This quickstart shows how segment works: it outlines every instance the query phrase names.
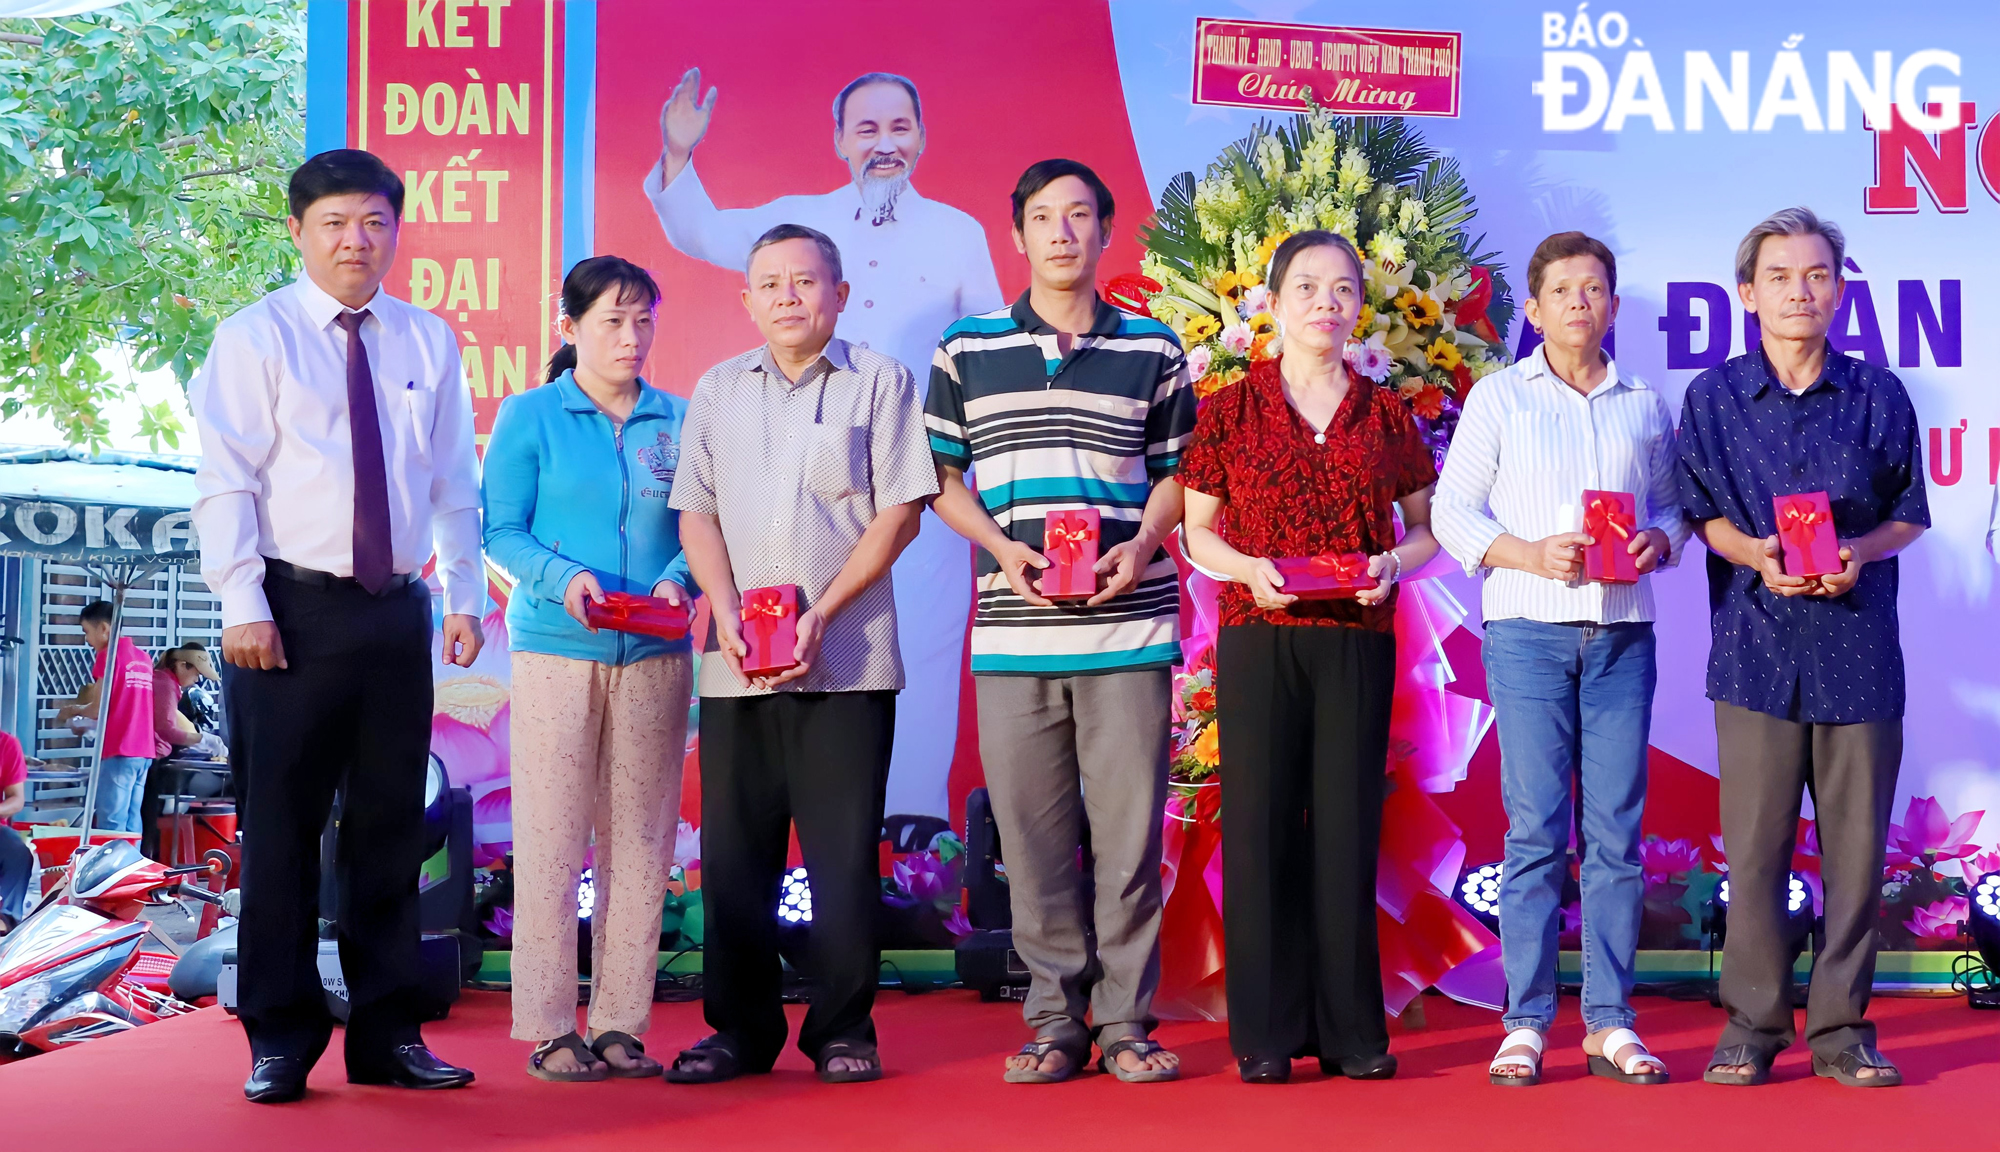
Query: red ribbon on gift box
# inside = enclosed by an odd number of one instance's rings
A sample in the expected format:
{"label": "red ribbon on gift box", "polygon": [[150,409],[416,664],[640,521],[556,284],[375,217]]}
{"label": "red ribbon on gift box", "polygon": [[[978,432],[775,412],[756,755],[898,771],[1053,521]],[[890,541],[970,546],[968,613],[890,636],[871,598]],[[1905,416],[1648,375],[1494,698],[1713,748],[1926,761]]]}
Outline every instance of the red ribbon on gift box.
{"label": "red ribbon on gift box", "polygon": [[740,609],[739,616],[756,635],[756,641],[761,646],[769,641],[775,633],[778,622],[790,614],[792,610],[784,601],[781,592],[775,589],[762,589],[750,593]]}
{"label": "red ribbon on gift box", "polygon": [[1809,550],[1817,534],[1817,526],[1828,521],[1829,517],[1812,502],[1803,500],[1791,500],[1786,503],[1780,515],[1778,527],[1779,531],[1792,545],[1803,553]]}
{"label": "red ribbon on gift box", "polygon": [[1064,564],[1075,564],[1081,557],[1081,544],[1097,537],[1096,531],[1086,523],[1079,522],[1072,526],[1067,521],[1058,521],[1045,527],[1045,552],[1062,552],[1067,554],[1057,557]]}
{"label": "red ribbon on gift box", "polygon": [[1365,554],[1357,553],[1341,554],[1318,554],[1307,559],[1307,569],[1309,574],[1316,577],[1334,577],[1347,584],[1366,579],[1369,559]]}
{"label": "red ribbon on gift box", "polygon": [[1633,516],[1625,511],[1620,503],[1606,501],[1600,498],[1592,500],[1586,512],[1585,531],[1594,538],[1602,538],[1614,531],[1620,538],[1627,539],[1631,537],[1634,520]]}

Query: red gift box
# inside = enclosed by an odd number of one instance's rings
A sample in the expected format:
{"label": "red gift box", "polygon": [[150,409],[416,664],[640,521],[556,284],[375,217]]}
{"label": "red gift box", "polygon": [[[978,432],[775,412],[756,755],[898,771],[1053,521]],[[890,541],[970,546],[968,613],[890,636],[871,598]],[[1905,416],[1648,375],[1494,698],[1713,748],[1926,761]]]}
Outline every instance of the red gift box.
{"label": "red gift box", "polygon": [[1635,497],[1631,493],[1587,489],[1582,496],[1584,512],[1583,531],[1594,539],[1595,543],[1585,546],[1583,559],[1586,580],[1603,583],[1636,583],[1639,577],[1634,556],[1628,549],[1637,530]]}
{"label": "red gift box", "polygon": [[584,601],[585,619],[591,627],[653,636],[674,641],[687,635],[691,615],[686,605],[675,605],[660,597],[614,592],[606,594],[602,604],[587,596]]}
{"label": "red gift box", "polygon": [[1839,543],[1831,512],[1829,497],[1824,490],[1773,497],[1785,573],[1792,576],[1809,577],[1841,573],[1846,568],[1839,555]]}
{"label": "red gift box", "polygon": [[1361,551],[1339,554],[1325,553],[1307,557],[1274,558],[1272,562],[1285,582],[1280,591],[1305,599],[1326,599],[1353,598],[1358,591],[1374,588],[1379,581],[1368,575],[1369,556]]}
{"label": "red gift box", "polygon": [[739,614],[742,625],[742,636],[749,650],[740,663],[744,674],[753,677],[773,675],[796,666],[798,591],[796,586],[786,585],[754,589],[744,592]]}
{"label": "red gift box", "polygon": [[1051,564],[1040,574],[1040,593],[1047,598],[1089,598],[1098,591],[1098,576],[1093,569],[1099,558],[1100,534],[1100,512],[1093,508],[1080,508],[1049,513],[1045,519],[1044,554]]}

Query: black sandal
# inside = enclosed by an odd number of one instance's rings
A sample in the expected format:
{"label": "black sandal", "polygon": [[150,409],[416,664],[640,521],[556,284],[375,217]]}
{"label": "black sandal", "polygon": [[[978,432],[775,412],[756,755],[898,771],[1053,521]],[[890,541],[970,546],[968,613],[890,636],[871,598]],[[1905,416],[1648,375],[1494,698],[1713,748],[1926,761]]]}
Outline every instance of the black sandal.
{"label": "black sandal", "polygon": [[[835,1041],[824,1046],[814,1060],[820,1081],[828,1084],[869,1082],[880,1080],[883,1074],[877,1049],[873,1044],[843,1041]],[[832,1070],[828,1065],[835,1058],[853,1059],[868,1062],[870,1066],[856,1070]]]}
{"label": "black sandal", "polygon": [[[1707,1083],[1729,1086],[1758,1086],[1768,1082],[1775,1055],[1747,1044],[1739,1044],[1717,1050],[1712,1057],[1702,1079]],[[1718,1071],[1731,1066],[1747,1066],[1753,1068],[1750,1073]]]}
{"label": "black sandal", "polygon": [[[1038,1038],[1022,1048],[1017,1055],[1031,1057],[1036,1061],[1031,1067],[1023,1069],[1008,1069],[1003,1076],[1003,1082],[1025,1084],[1049,1084],[1065,1082],[1076,1077],[1088,1063],[1090,1043],[1058,1038]],[[1066,1057],[1066,1062],[1062,1068],[1054,1072],[1043,1072],[1040,1066],[1050,1055],[1059,1053]]]}
{"label": "black sandal", "polygon": [[[1852,1087],[1873,1088],[1900,1086],[1903,1081],[1899,1070],[1884,1054],[1870,1045],[1857,1043],[1843,1050],[1830,1062],[1814,1054],[1813,1069],[1816,1076],[1835,1079],[1838,1083]],[[1865,1077],[1858,1074],[1862,1068],[1877,1069],[1876,1073]]]}
{"label": "black sandal", "polygon": [[[656,1061],[644,1058],[645,1048],[639,1040],[627,1033],[613,1030],[600,1033],[596,1040],[590,1042],[590,1051],[608,1067],[610,1077],[640,1079],[661,1075],[663,1067]],[[621,1067],[608,1059],[605,1054],[606,1050],[614,1046],[625,1048],[628,1057],[638,1058],[631,1067]]]}
{"label": "black sandal", "polygon": [[667,1082],[679,1084],[709,1084],[731,1080],[743,1074],[740,1058],[731,1045],[719,1035],[711,1035],[690,1048],[681,1051],[664,1071],[664,1078]]}
{"label": "black sandal", "polygon": [[[604,1081],[610,1074],[605,1065],[575,1031],[566,1035],[543,1042],[534,1049],[528,1060],[527,1071],[532,1076],[543,1081],[569,1083]],[[545,1058],[559,1050],[571,1052],[579,1067],[572,1071],[556,1071],[544,1067]]]}
{"label": "black sandal", "polygon": [[1100,1071],[1112,1074],[1120,1081],[1126,1083],[1150,1083],[1177,1080],[1179,1073],[1178,1066],[1167,1068],[1143,1068],[1129,1071],[1119,1064],[1117,1056],[1128,1051],[1143,1061],[1156,1054],[1167,1052],[1165,1046],[1148,1038],[1126,1037],[1101,1046],[1101,1054],[1098,1065]]}

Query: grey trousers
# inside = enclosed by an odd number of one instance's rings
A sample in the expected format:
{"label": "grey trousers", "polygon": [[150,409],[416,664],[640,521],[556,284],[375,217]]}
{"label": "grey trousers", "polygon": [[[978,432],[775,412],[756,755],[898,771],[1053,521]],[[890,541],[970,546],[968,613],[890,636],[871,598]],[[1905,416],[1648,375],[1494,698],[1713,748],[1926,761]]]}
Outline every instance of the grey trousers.
{"label": "grey trousers", "polygon": [[[1010,889],[1014,947],[1033,977],[1023,1016],[1037,1035],[1069,1040],[1087,1035],[1086,1010],[1100,1041],[1148,1035],[1156,1023],[1150,1007],[1159,979],[1162,829],[1170,745],[1171,671],[1163,669],[1058,678],[989,675],[975,678],[981,752]],[[1087,820],[1093,871],[1085,878],[1077,863]]]}
{"label": "grey trousers", "polygon": [[1731,895],[1719,995],[1729,1017],[1717,1049],[1743,1044],[1773,1055],[1794,1041],[1793,978],[1784,937],[1787,879],[1794,852],[1802,788],[1813,796],[1824,887],[1825,947],[1816,955],[1808,997],[1806,1040],[1815,1055],[1830,1060],[1852,1044],[1875,1044],[1875,1027],[1865,1017],[1872,989],[1886,832],[1902,751],[1901,719],[1837,725],[1789,721],[1717,701],[1721,824],[1730,870]]}

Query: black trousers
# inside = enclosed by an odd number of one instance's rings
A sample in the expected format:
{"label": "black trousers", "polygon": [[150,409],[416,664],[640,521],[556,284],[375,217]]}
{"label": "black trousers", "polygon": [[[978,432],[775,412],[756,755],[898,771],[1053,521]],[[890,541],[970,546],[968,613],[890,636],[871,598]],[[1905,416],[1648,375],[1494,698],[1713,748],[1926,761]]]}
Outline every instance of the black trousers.
{"label": "black trousers", "polygon": [[841,692],[702,699],[699,713],[704,914],[704,1009],[707,1023],[736,1050],[746,1070],[768,1070],[783,1048],[789,1029],[782,1009],[778,911],[791,827],[795,823],[813,900],[807,959],[811,1004],[799,1034],[799,1049],[814,1059],[827,1044],[839,1041],[874,1044],[873,1008],[881,955],[874,930],[881,898],[878,854],[894,725],[894,692]]}
{"label": "black trousers", "polygon": [[[350,1065],[380,1060],[392,1047],[421,1039],[418,881],[421,864],[423,788],[433,706],[430,600],[420,581],[376,598],[349,581],[321,588],[271,575],[264,584],[289,667],[267,671],[225,666],[225,692],[243,827],[242,913],[239,934],[239,1008],[254,1056],[295,1055],[315,1061],[330,1039],[332,1026],[317,967],[317,920],[323,915],[335,920],[342,971],[352,1006],[344,1044]],[[320,843],[337,789],[345,796],[335,856],[342,907],[320,909]]]}
{"label": "black trousers", "polygon": [[1279,626],[1255,622],[1219,630],[1216,681],[1224,787],[1221,815],[1225,876],[1226,989],[1232,1050],[1238,1057],[1318,1057],[1327,1060],[1386,1053],[1388,1046],[1376,927],[1376,878],[1395,665],[1394,635],[1341,626]]}

